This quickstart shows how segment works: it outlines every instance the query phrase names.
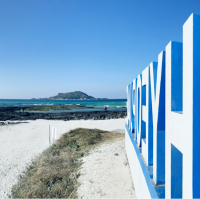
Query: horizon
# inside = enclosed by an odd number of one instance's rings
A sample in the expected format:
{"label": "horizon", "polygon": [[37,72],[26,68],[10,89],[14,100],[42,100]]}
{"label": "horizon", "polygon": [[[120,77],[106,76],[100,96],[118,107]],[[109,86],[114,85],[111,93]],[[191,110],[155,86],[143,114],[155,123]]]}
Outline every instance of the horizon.
{"label": "horizon", "polygon": [[[32,97],[34,98],[20,98],[22,99],[18,98],[11,98],[13,99],[9,98],[0,98],[0,100],[31,100],[36,99],[34,100],[44,99],[42,98],[36,98]],[[105,100],[127,100],[127,98],[105,98]],[[75,99],[58,99],[61,100],[77,100]],[[55,100],[57,99],[52,99],[54,100]],[[93,97],[96,98],[98,97]],[[47,99],[50,100],[51,100],[51,99]],[[90,99],[85,99],[88,100]],[[101,99],[100,97],[99,99]]]}
{"label": "horizon", "polygon": [[0,3],[0,68],[1,66],[0,78],[4,86],[1,86],[0,99],[21,99],[42,98],[54,96],[58,93],[72,92],[76,90],[80,90],[90,96],[96,96],[94,98],[127,99],[126,85],[131,81],[153,61],[157,61],[158,55],[167,45],[171,41],[177,41],[182,42],[182,27],[184,23],[192,13],[200,14],[200,1],[195,0],[187,1],[180,0],[172,1],[164,1],[156,0],[152,1],[146,0],[141,1],[133,0],[121,1],[123,0],[110,0],[106,1],[94,0],[76,0],[72,1],[58,0],[31,1],[21,0],[16,1],[12,0],[9,1],[3,0]]}
{"label": "horizon", "polygon": [[[119,98],[121,99],[113,98],[107,98],[102,100],[128,100],[125,98]],[[37,98],[38,99],[0,99],[1,100],[41,100]],[[78,99],[58,99],[61,100],[69,100],[67,101],[74,100],[80,100]],[[51,101],[55,100],[57,99],[54,99]],[[89,100],[91,99],[86,99]],[[91,100],[93,100],[92,98]],[[84,101],[83,99],[82,101]],[[50,100],[51,100],[51,99],[50,98]]]}
{"label": "horizon", "polygon": [[[44,98],[36,98],[32,97],[34,98],[24,99],[17,98],[15,99],[14,98],[12,99],[0,98],[0,100],[38,100],[44,99],[45,101],[45,98],[55,97],[55,96],[59,94],[63,94],[77,92],[81,92],[89,96],[95,98],[93,99],[98,99],[102,100],[100,99],[107,100],[127,100],[127,98],[99,98],[92,96],[91,96],[84,92],[80,91],[71,91],[73,92],[60,93],[54,94],[56,95],[46,97]],[[81,100],[79,99],[46,99],[49,100]],[[92,99],[80,99],[83,100],[94,100]]]}

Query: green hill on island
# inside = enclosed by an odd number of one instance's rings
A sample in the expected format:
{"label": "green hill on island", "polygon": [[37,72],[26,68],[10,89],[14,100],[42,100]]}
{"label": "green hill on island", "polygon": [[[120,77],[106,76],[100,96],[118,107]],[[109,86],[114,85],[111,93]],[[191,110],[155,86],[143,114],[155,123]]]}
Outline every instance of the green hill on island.
{"label": "green hill on island", "polygon": [[[96,99],[107,99],[105,98],[95,98],[91,96],[87,95],[87,94],[80,91],[77,91],[73,92],[63,93],[59,93],[56,95],[51,97],[45,98],[40,98],[38,99],[47,100],[80,100],[78,99],[82,100],[91,99],[89,100]],[[34,99],[36,98],[31,98]]]}

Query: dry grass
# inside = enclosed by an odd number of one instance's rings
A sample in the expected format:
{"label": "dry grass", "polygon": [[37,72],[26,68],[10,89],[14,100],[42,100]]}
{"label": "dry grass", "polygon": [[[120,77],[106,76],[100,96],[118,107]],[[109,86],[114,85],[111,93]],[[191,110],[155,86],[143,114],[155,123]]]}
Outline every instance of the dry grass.
{"label": "dry grass", "polygon": [[76,189],[79,185],[77,179],[80,175],[78,171],[82,163],[80,160],[80,158],[88,154],[89,150],[103,143],[112,141],[113,139],[124,137],[124,134],[105,131],[100,130],[96,129],[86,129],[78,128],[62,135],[62,137],[58,140],[51,146],[43,152],[40,156],[36,158],[23,174],[19,176],[19,180],[17,184],[13,186],[10,197],[13,198],[73,198],[77,197]]}

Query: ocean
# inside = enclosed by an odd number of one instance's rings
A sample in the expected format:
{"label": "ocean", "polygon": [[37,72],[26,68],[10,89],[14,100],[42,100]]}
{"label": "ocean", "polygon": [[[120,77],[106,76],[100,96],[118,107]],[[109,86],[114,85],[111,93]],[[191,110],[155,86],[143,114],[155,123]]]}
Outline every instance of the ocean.
{"label": "ocean", "polygon": [[117,99],[97,100],[39,100],[19,99],[0,99],[0,107],[21,107],[40,106],[56,106],[60,105],[62,106],[64,105],[69,106],[74,105],[78,105],[80,106],[80,110],[91,111],[96,111],[103,110],[106,105],[107,109],[112,111],[117,110],[123,111],[121,110],[126,110],[126,104],[127,100],[125,99]]}

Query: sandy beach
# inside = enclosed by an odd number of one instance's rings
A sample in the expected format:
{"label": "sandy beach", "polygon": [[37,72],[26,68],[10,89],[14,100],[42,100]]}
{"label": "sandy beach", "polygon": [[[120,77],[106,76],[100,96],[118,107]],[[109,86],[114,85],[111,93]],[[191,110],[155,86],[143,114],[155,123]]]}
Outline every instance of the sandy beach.
{"label": "sandy beach", "polygon": [[[57,127],[57,140],[60,135],[67,132],[72,129],[80,127],[85,128],[95,128],[103,130],[112,131],[122,131],[123,133],[125,119],[112,119],[110,120],[81,120],[65,121],[47,120],[25,121],[20,121],[20,123],[14,124],[9,124],[0,126],[0,157],[1,161],[0,168],[0,198],[5,198],[7,194],[9,194],[12,186],[17,182],[17,176],[22,173],[25,168],[31,161],[31,160],[49,146],[49,127]],[[123,146],[124,144],[122,139],[120,146],[122,146],[123,153],[125,153]],[[121,161],[124,163],[125,159],[125,154],[124,154]],[[131,180],[127,182],[132,188]],[[125,166],[127,168],[127,172],[130,172],[129,167]],[[104,151],[108,151],[110,150],[105,148]],[[126,176],[131,179],[131,176],[123,175]],[[134,194],[130,194],[130,198],[131,196]],[[116,147],[119,145],[117,143]],[[114,151],[112,151],[112,156]],[[125,197],[128,195],[124,195]]]}
{"label": "sandy beach", "polygon": [[82,168],[80,171],[80,176],[78,180],[81,184],[77,191],[79,198],[136,198],[134,187],[132,180],[128,162],[125,150],[124,138],[119,138],[111,143],[104,144],[92,150],[88,156],[82,158],[83,162]]}

